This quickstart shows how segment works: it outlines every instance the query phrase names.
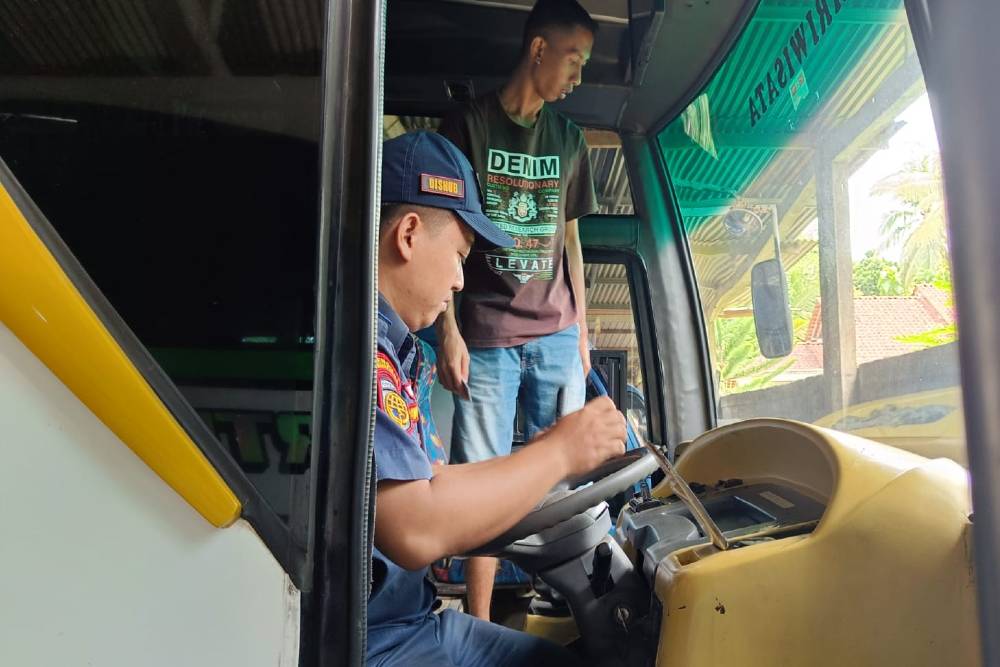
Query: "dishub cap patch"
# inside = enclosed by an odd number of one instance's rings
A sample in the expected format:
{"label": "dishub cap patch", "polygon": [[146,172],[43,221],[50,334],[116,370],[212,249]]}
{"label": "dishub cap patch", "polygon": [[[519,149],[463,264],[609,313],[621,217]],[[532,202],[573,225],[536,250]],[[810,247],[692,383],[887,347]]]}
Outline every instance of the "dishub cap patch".
{"label": "dishub cap patch", "polygon": [[457,198],[464,198],[465,194],[465,188],[464,181],[460,179],[423,173],[420,176],[420,190],[427,193],[440,195]]}

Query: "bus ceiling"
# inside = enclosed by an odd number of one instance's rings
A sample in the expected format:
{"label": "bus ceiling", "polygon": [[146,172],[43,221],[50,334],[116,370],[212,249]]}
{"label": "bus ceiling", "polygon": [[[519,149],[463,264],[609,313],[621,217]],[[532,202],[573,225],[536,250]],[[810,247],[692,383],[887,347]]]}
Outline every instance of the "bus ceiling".
{"label": "bus ceiling", "polygon": [[[557,107],[581,125],[641,134],[653,129],[670,109],[681,109],[705,81],[745,22],[754,4],[735,0],[669,2],[662,0],[581,0],[599,25],[591,58],[585,70],[583,84]],[[464,96],[481,94],[500,86],[520,55],[522,23],[534,0],[391,0],[389,4],[386,55],[387,71],[385,107],[388,113],[407,115],[441,115]]]}
{"label": "bus ceiling", "polygon": [[[149,5],[123,5],[112,21],[95,8],[83,4],[70,8],[74,25],[105,25],[101,33],[66,29],[59,40],[32,43],[16,25],[42,23],[52,19],[46,3],[21,3],[14,11],[0,14],[0,32],[11,42],[0,44],[6,56],[0,66],[3,112],[56,116],[79,105],[117,106],[151,112],[189,115],[307,139],[318,137],[323,1],[311,0],[302,12],[276,8],[271,31],[246,31],[225,3],[160,2]],[[683,108],[722,58],[751,11],[739,0],[676,3],[663,0],[582,0],[601,26],[582,86],[558,107],[583,126],[646,133]],[[388,0],[385,112],[403,115],[442,115],[465,95],[480,94],[499,86],[519,55],[522,25],[533,0]],[[94,58],[94,51],[105,41],[129,45],[127,57]],[[185,34],[189,49],[163,50],[159,34]],[[180,94],[199,103],[178,109]],[[48,108],[35,108],[43,95]],[[45,87],[38,87],[38,77],[45,77]],[[233,118],[234,106],[243,111]]]}

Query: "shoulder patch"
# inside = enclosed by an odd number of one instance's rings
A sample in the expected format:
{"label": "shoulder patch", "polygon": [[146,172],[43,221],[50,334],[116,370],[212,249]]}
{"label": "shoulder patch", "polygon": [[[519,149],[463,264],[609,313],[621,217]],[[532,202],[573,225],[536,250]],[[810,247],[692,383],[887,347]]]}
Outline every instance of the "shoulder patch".
{"label": "shoulder patch", "polygon": [[409,429],[411,422],[408,406],[401,393],[403,388],[399,371],[392,359],[385,352],[379,351],[376,357],[376,395],[378,408],[384,412],[398,425],[405,430]]}
{"label": "shoulder patch", "polygon": [[376,377],[377,385],[381,388],[384,382],[392,387],[398,392],[401,388],[401,379],[398,368],[389,356],[384,352],[378,351],[376,357]]}
{"label": "shoulder patch", "polygon": [[386,391],[381,394],[380,403],[383,411],[398,425],[405,430],[409,430],[411,423],[408,406],[400,393],[393,391]]}

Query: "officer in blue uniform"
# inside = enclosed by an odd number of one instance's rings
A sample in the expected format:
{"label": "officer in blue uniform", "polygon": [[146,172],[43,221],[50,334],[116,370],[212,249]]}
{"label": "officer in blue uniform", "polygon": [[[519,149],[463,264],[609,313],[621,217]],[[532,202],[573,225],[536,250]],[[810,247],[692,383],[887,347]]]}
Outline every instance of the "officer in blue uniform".
{"label": "officer in blue uniform", "polygon": [[430,612],[436,593],[427,578],[427,566],[440,557],[461,554],[498,536],[527,514],[558,480],[588,471],[624,450],[625,420],[608,399],[595,399],[578,412],[568,415],[518,453],[480,463],[432,466],[422,445],[415,371],[418,349],[411,333],[432,324],[463,284],[463,263],[471,251],[475,234],[493,246],[511,246],[514,240],[483,215],[475,175],[463,154],[449,141],[433,133],[421,132],[404,135],[383,144],[382,205],[380,224],[378,345],[376,368],[375,462],[377,483],[373,582],[368,611],[368,665],[513,666],[570,664],[574,657],[569,651],[551,642],[449,610],[437,615]]}

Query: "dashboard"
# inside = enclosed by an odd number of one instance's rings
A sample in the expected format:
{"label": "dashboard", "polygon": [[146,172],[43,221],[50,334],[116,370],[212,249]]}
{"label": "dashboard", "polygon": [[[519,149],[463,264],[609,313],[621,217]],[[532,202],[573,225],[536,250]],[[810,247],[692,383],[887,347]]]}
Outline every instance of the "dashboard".
{"label": "dashboard", "polygon": [[665,483],[623,510],[616,525],[615,539],[655,594],[659,627],[656,665],[695,667],[724,664],[759,665],[979,665],[979,640],[972,555],[972,512],[967,471],[949,459],[930,459],[841,432],[787,420],[757,419],[731,424],[703,434],[679,457],[675,467],[696,493],[731,544],[725,551],[711,544]]}
{"label": "dashboard", "polygon": [[[766,540],[811,532],[823,514],[825,505],[793,488],[774,483],[745,484],[741,479],[719,480],[712,488],[698,482],[691,485],[709,514],[729,541],[732,548],[740,548]],[[657,564],[672,553],[685,548],[709,543],[709,539],[700,528],[688,508],[678,499],[641,498],[636,497],[620,514],[616,530],[616,540],[630,548],[637,569],[641,568],[651,587]]]}

